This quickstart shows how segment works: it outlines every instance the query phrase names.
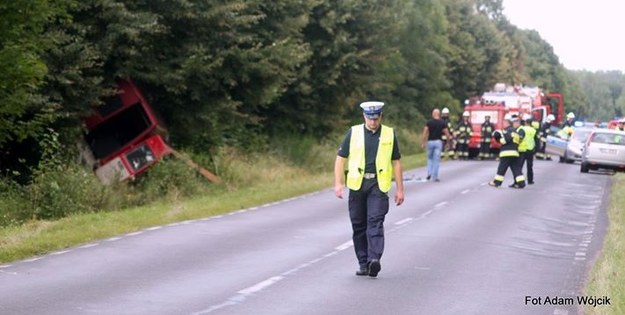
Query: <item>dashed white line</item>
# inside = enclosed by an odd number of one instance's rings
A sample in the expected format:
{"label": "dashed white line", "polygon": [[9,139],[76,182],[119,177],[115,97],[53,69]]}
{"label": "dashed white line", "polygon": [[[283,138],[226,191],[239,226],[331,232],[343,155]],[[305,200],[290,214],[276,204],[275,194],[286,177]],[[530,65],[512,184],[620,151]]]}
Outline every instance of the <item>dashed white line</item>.
{"label": "dashed white line", "polygon": [[238,291],[237,293],[241,294],[246,295],[252,294],[260,291],[276,283],[285,278],[282,276],[276,276],[271,278],[270,278],[254,285],[245,289]]}
{"label": "dashed white line", "polygon": [[155,227],[147,228],[146,231],[151,231],[158,230],[162,228],[161,226],[157,226]]}
{"label": "dashed white line", "polygon": [[125,234],[127,236],[134,236],[139,235],[143,233],[143,231],[136,231],[138,232],[134,232]]}
{"label": "dashed white line", "polygon": [[121,239],[121,237],[114,237],[104,240],[107,241],[111,242],[116,241]]}
{"label": "dashed white line", "polygon": [[395,225],[401,225],[409,222],[413,220],[414,220],[414,218],[410,218],[412,217],[408,218],[395,222]]}
{"label": "dashed white line", "polygon": [[584,252],[577,252],[576,251],[575,256],[580,257],[585,257],[586,255],[586,253]]}
{"label": "dashed white line", "polygon": [[336,247],[335,248],[336,251],[342,251],[349,248],[353,246],[353,241],[350,240]]}
{"label": "dashed white line", "polygon": [[448,204],[448,202],[446,201],[442,201],[444,202],[441,202],[435,205],[434,208],[439,208],[444,206]]}

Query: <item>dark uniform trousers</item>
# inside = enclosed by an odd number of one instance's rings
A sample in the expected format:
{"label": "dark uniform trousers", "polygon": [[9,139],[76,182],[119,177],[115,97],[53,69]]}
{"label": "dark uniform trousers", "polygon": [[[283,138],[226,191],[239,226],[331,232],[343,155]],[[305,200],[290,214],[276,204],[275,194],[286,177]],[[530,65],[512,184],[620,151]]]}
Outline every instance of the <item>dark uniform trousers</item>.
{"label": "dark uniform trousers", "polygon": [[384,230],[383,223],[389,208],[389,200],[388,195],[380,190],[376,178],[370,179],[363,179],[361,189],[357,191],[350,190],[348,206],[353,230],[353,240],[355,252],[360,266],[366,266],[371,259],[380,259],[384,249]]}
{"label": "dark uniform trousers", "polygon": [[527,165],[527,180],[529,183],[533,183],[533,166],[534,154],[535,156],[534,150],[530,150],[528,151],[522,152],[520,158],[519,156],[520,163],[520,167],[521,173],[523,168],[523,164],[526,163]]}
{"label": "dark uniform trousers", "polygon": [[[525,186],[525,181],[517,181],[516,179],[520,176],[522,176],[522,157],[511,156],[513,157],[500,157],[500,159],[497,171],[497,175],[503,178],[506,173],[509,167],[512,171],[514,179],[515,177],[515,182],[521,186]],[[503,180],[495,179],[494,182],[496,186],[500,186],[503,182]]]}

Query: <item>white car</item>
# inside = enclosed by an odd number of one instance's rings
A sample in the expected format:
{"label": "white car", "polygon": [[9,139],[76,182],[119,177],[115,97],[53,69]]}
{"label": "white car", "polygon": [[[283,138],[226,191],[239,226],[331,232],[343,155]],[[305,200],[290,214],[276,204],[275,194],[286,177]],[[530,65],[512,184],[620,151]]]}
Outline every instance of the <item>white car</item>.
{"label": "white car", "polygon": [[625,171],[625,132],[621,131],[606,129],[595,129],[590,135],[583,148],[583,154],[580,171],[586,174],[589,170],[606,169],[610,169],[618,171]]}

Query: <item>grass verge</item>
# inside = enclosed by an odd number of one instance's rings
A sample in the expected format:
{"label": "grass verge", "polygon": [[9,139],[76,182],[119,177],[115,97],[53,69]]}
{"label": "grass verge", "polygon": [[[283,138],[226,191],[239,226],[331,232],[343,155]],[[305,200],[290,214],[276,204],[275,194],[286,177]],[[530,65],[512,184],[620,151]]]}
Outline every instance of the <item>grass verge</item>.
{"label": "grass verge", "polygon": [[[326,172],[311,172],[293,166],[284,171],[284,166],[271,162],[272,166],[257,165],[266,175],[255,177],[253,182],[239,187],[218,188],[203,196],[185,200],[174,198],[144,206],[131,208],[119,211],[75,214],[65,218],[53,221],[38,220],[29,222],[23,225],[0,228],[0,263],[5,263],[47,253],[117,235],[136,231],[144,228],[186,220],[206,217],[226,213],[331,187],[333,183],[332,165],[328,165]],[[405,170],[426,164],[424,154],[403,156],[401,165]],[[237,167],[237,169],[250,169],[246,167]]]}
{"label": "grass verge", "polygon": [[619,174],[615,176],[615,181],[612,191],[610,203],[608,211],[609,223],[608,230],[604,240],[604,244],[600,255],[591,272],[586,287],[584,291],[586,295],[593,295],[598,297],[607,296],[610,298],[611,305],[592,307],[585,307],[585,314],[593,314],[618,315],[625,314],[625,175]]}

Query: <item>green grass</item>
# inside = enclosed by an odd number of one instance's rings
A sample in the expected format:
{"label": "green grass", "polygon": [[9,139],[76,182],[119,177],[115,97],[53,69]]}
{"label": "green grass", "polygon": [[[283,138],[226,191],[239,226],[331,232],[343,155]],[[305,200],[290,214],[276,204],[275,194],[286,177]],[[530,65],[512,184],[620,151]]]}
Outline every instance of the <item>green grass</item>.
{"label": "green grass", "polygon": [[[0,264],[47,253],[109,237],[139,230],[144,228],[186,220],[207,217],[230,212],[299,195],[333,186],[333,159],[322,172],[312,172],[299,166],[285,166],[274,158],[257,159],[229,160],[226,166],[238,185],[230,185],[215,189],[200,197],[185,199],[175,197],[146,206],[136,207],[118,211],[76,214],[55,221],[35,220],[22,225],[0,228]],[[404,170],[416,167],[424,164],[425,158],[423,154],[403,156],[402,165]]]}
{"label": "green grass", "polygon": [[585,314],[604,314],[608,315],[612,314],[617,315],[625,314],[625,175],[620,174],[615,176],[615,182],[612,191],[610,205],[608,210],[609,222],[608,230],[606,235],[601,253],[590,274],[585,290],[585,294],[601,297],[605,295],[610,298],[611,305],[592,307],[586,307]]}

